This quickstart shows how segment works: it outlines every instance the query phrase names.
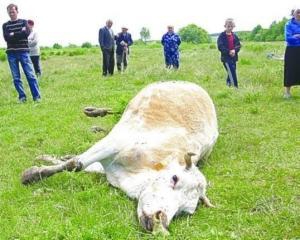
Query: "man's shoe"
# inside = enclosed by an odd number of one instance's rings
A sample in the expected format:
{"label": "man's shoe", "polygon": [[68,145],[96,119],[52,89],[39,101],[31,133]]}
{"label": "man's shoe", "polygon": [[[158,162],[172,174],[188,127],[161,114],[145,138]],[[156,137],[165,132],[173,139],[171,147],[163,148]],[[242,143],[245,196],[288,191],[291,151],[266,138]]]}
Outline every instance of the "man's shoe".
{"label": "man's shoe", "polygon": [[26,103],[27,99],[26,101],[26,98],[20,98],[19,101],[19,103],[23,104],[21,103]]}
{"label": "man's shoe", "polygon": [[34,100],[34,103],[40,103],[41,102],[41,98],[38,98]]}

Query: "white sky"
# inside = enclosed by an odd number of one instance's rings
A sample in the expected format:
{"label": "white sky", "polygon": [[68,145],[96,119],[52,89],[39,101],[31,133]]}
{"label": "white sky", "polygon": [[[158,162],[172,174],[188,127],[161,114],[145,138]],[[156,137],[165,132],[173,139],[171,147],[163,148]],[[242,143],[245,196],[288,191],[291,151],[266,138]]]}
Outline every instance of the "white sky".
{"label": "white sky", "polygon": [[[135,40],[140,38],[139,32],[142,27],[147,27],[150,31],[151,39],[160,39],[162,34],[166,32],[166,26],[170,24],[175,26],[175,31],[191,23],[194,23],[211,33],[219,32],[223,30],[224,20],[229,17],[234,18],[236,23],[236,31],[243,30],[252,30],[256,25],[260,24],[264,27],[268,27],[274,20],[278,21],[285,17],[289,17],[290,10],[300,1],[292,0],[246,0],[208,0],[204,1],[198,0],[153,0],[149,1],[137,0],[73,0],[0,0],[0,25],[9,20],[6,9],[7,5],[11,3],[17,4],[19,8],[19,18],[28,19],[33,19],[35,22],[35,28],[38,33],[41,46],[51,46],[55,43],[66,45],[73,43],[79,45],[87,41],[93,44],[98,43],[98,30],[105,25],[105,21],[109,18],[113,20],[114,24],[112,27],[116,35],[120,30],[121,26],[126,25]],[[6,46],[2,36],[0,38],[0,47]]]}

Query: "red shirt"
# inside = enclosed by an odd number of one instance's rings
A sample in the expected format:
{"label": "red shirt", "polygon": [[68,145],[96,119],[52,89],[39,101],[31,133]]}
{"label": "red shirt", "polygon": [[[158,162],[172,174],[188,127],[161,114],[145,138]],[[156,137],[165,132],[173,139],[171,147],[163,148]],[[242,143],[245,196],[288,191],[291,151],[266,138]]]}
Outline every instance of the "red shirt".
{"label": "red shirt", "polygon": [[228,43],[229,50],[233,50],[234,48],[234,38],[232,32],[230,35],[226,34]]}

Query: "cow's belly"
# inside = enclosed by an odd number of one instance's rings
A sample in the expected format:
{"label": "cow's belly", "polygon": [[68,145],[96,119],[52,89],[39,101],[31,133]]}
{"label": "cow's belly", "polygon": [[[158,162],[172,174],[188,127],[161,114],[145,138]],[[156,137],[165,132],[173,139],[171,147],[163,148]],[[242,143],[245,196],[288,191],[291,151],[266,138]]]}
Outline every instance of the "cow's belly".
{"label": "cow's belly", "polygon": [[215,142],[217,136],[217,132],[207,128],[206,131],[199,131],[198,133],[190,134],[186,129],[182,128],[164,127],[166,128],[147,130],[136,127],[130,129],[123,124],[120,129],[115,132],[122,133],[122,137],[111,136],[112,139],[118,139],[117,146],[122,146],[119,150],[118,154],[114,157],[113,162],[124,167],[123,168],[130,172],[139,172],[143,169],[150,169],[158,171],[165,168],[170,162],[175,161],[183,165],[184,163],[184,155],[188,152],[192,152],[197,155],[193,158],[194,163],[196,164],[198,160],[202,158],[205,153],[211,150]]}

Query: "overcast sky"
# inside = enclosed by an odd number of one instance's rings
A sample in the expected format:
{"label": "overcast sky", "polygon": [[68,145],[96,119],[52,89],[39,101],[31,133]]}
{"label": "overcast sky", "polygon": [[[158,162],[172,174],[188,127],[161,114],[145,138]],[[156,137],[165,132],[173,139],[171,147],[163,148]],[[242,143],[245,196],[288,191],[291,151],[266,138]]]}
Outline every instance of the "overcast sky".
{"label": "overcast sky", "polygon": [[[150,31],[151,39],[160,39],[169,24],[174,25],[176,30],[191,23],[194,23],[211,33],[219,32],[223,30],[224,20],[229,17],[234,18],[236,23],[236,31],[243,30],[252,30],[256,25],[260,24],[264,27],[268,27],[274,20],[278,21],[285,17],[289,17],[290,10],[300,1],[292,0],[278,0],[274,1],[262,0],[208,0],[204,1],[198,0],[153,0],[149,1],[137,0],[76,0],[72,1],[68,0],[0,0],[0,18],[1,24],[9,20],[7,13],[6,8],[9,3],[14,3],[18,5],[19,9],[19,18],[28,19],[33,19],[35,22],[35,28],[39,35],[40,45],[45,46],[51,46],[55,43],[66,45],[73,43],[79,45],[86,41],[96,44],[98,41],[98,32],[99,28],[105,25],[105,21],[109,18],[113,20],[113,29],[115,33],[118,33],[123,25],[127,26],[132,34],[133,39],[138,39],[141,27],[147,27]],[[6,46],[2,36],[0,39],[0,47]]]}

